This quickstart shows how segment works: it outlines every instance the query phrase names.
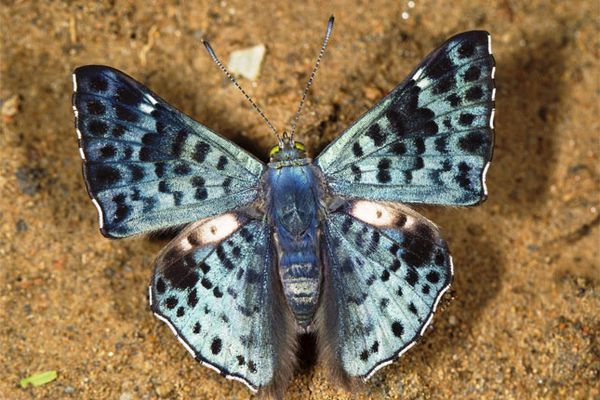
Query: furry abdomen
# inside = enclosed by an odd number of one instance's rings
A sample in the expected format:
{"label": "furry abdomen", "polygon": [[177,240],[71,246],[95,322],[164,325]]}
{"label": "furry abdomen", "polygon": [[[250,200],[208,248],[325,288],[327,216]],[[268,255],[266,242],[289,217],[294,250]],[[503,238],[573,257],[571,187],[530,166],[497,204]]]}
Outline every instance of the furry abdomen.
{"label": "furry abdomen", "polygon": [[279,274],[285,296],[299,326],[304,329],[308,327],[315,313],[319,296],[321,277],[321,269],[318,255],[317,214],[319,203],[319,192],[317,180],[307,159],[270,164],[267,179],[269,217],[272,219],[277,246]]}

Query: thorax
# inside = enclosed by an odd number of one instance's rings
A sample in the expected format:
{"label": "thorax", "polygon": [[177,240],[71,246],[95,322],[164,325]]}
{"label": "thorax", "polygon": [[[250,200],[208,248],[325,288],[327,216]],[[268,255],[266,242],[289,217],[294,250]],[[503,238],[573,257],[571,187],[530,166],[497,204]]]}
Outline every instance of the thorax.
{"label": "thorax", "polygon": [[269,167],[266,178],[269,216],[272,220],[280,234],[287,236],[291,239],[295,238],[299,239],[312,227],[316,228],[320,191],[319,182],[310,158],[273,162],[269,163]]}

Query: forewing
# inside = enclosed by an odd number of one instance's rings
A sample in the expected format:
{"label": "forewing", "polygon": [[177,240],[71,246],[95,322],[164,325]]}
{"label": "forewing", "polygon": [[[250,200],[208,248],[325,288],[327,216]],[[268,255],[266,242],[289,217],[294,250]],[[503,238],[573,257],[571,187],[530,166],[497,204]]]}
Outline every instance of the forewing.
{"label": "forewing", "polygon": [[492,154],[494,103],[494,60],[491,54],[490,35],[482,31],[471,31],[453,37],[427,57],[416,70],[377,105],[364,115],[319,155],[315,162],[323,171],[333,193],[344,197],[413,203],[456,205],[474,205],[486,197],[485,174]]}
{"label": "forewing", "polygon": [[168,324],[188,351],[201,362],[232,379],[240,380],[255,391],[266,386],[281,390],[291,375],[295,357],[295,337],[292,319],[278,284],[274,256],[269,228],[262,221],[250,220],[240,214],[231,213],[196,222],[185,229],[158,257],[150,289],[152,309],[160,319]]}
{"label": "forewing", "polygon": [[88,191],[99,212],[99,218],[102,234],[111,237],[121,237],[186,223],[225,212],[251,203],[257,198],[259,181],[265,165],[231,142],[224,139],[168,104],[135,80],[119,71],[106,66],[85,66],[75,69],[73,76],[74,91],[73,104],[85,179]]}
{"label": "forewing", "polygon": [[442,295],[450,285],[453,273],[451,259],[446,245],[433,224],[409,208],[400,205],[357,200],[330,215],[323,225],[323,257],[324,267],[323,298],[318,315],[317,331],[323,353],[331,368],[343,377],[367,379],[378,369],[404,353],[419,339],[428,325]]}

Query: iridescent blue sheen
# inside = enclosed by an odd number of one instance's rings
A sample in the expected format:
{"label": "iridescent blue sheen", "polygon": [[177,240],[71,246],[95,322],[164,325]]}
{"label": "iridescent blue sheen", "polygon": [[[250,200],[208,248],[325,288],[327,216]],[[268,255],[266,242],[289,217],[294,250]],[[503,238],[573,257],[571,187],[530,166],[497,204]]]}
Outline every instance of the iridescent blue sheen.
{"label": "iridescent blue sheen", "polygon": [[266,174],[265,186],[267,195],[267,207],[269,220],[274,228],[274,239],[278,246],[279,270],[284,293],[295,317],[301,327],[305,329],[311,321],[316,310],[321,278],[321,270],[318,251],[318,214],[320,205],[321,185],[308,158],[300,158],[289,161],[272,161]]}
{"label": "iridescent blue sheen", "polygon": [[170,326],[184,346],[196,359],[231,379],[242,381],[252,390],[270,389],[280,397],[294,370],[299,331],[316,334],[320,357],[335,375],[346,379],[366,378],[413,346],[428,326],[439,300],[452,281],[453,269],[448,247],[436,226],[403,203],[414,203],[464,206],[477,204],[486,198],[485,175],[493,153],[494,67],[489,33],[475,30],[454,36],[427,57],[399,86],[350,126],[314,160],[305,155],[302,145],[283,140],[275,150],[268,165],[174,108],[137,81],[108,66],[87,66],[75,69],[73,105],[85,180],[90,197],[98,209],[101,232],[107,237],[119,238],[174,227],[183,229],[157,258],[149,291],[153,313]]}

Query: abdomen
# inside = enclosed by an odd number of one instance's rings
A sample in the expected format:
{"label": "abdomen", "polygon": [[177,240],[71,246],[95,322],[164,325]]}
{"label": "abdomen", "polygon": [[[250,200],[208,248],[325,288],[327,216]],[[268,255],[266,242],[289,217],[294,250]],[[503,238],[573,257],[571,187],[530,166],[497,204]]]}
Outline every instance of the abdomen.
{"label": "abdomen", "polygon": [[317,231],[318,225],[317,214],[319,202],[319,193],[318,182],[309,164],[278,167],[270,166],[267,178],[269,198],[269,214],[273,224],[276,238],[279,263],[279,273],[285,296],[299,326],[306,329],[314,317],[319,297],[321,277],[321,269],[318,254],[318,242]]}
{"label": "abdomen", "polygon": [[286,246],[281,246],[280,251],[280,259],[279,268],[282,285],[286,298],[298,324],[304,328],[308,327],[315,313],[319,296],[321,273],[320,264],[316,256],[314,245],[309,245],[304,248],[297,248],[298,243],[287,243]]}

